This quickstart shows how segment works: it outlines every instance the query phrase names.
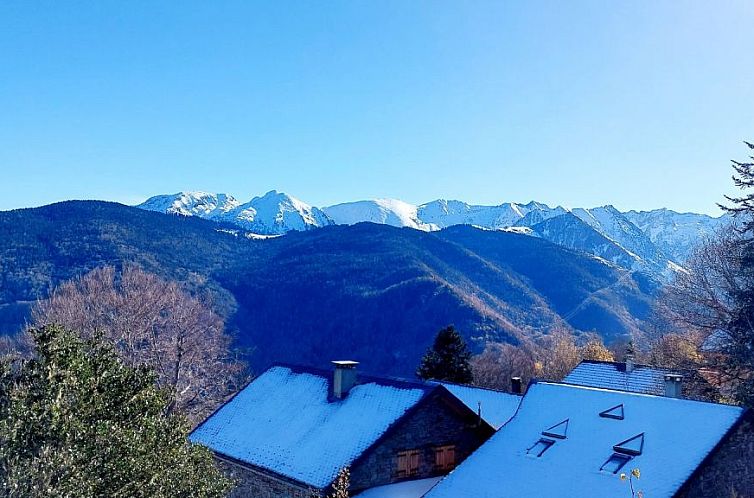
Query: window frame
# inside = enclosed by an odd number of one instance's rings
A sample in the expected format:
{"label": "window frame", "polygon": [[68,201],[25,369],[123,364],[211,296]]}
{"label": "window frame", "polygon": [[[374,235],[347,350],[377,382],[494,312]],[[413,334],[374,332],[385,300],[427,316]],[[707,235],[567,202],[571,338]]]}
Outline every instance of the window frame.
{"label": "window frame", "polygon": [[[396,477],[413,477],[418,475],[421,465],[421,450],[417,449],[410,449],[396,452]],[[405,458],[405,468],[401,468],[401,460]],[[415,462],[415,466],[412,466],[412,462]]]}
{"label": "window frame", "polygon": [[[538,440],[532,445],[528,448],[526,454],[537,458],[541,458],[543,454],[547,452],[551,447],[555,445],[556,441],[553,439],[543,437]],[[532,453],[532,450],[541,444],[544,447],[536,454]]]}
{"label": "window frame", "polygon": [[[456,453],[456,445],[452,444],[433,447],[435,460],[434,465],[435,470],[440,471],[448,471],[452,470],[457,466]],[[449,454],[451,458],[447,458]]]}
{"label": "window frame", "polygon": [[[633,457],[629,455],[621,453],[615,452],[610,455],[610,456],[602,465],[600,468],[600,472],[605,472],[610,473],[614,475],[618,474],[632,459]],[[613,470],[605,469],[605,467],[613,461],[617,461],[621,463]]]}

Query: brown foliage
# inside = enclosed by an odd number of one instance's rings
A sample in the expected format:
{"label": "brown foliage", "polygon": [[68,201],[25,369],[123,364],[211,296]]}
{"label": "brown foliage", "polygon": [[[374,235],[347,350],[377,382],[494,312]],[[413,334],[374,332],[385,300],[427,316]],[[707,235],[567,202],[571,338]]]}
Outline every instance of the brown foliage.
{"label": "brown foliage", "polygon": [[598,336],[588,336],[582,346],[575,336],[565,329],[557,329],[535,342],[523,343],[517,346],[505,343],[488,343],[483,353],[476,356],[471,361],[475,385],[511,391],[511,377],[520,377],[526,386],[533,377],[553,381],[561,381],[581,360],[594,360],[613,361],[613,356]]}
{"label": "brown foliage", "polygon": [[471,363],[474,380],[474,384],[480,386],[511,392],[511,377],[521,377],[524,387],[535,375],[535,360],[531,353],[526,349],[506,343],[489,343],[485,348],[484,352],[472,358]]}
{"label": "brown foliage", "polygon": [[127,267],[120,273],[110,266],[105,266],[59,286],[48,300],[40,301],[33,310],[33,321],[36,326],[55,323],[76,331],[85,336],[101,333],[114,344],[124,360],[131,365],[146,364],[156,372],[160,384],[167,389],[170,397],[168,412],[179,411],[195,421],[199,420],[238,388],[245,370],[243,364],[234,358],[230,347],[231,339],[224,331],[224,321],[201,300],[183,291],[179,285],[134,267]]}

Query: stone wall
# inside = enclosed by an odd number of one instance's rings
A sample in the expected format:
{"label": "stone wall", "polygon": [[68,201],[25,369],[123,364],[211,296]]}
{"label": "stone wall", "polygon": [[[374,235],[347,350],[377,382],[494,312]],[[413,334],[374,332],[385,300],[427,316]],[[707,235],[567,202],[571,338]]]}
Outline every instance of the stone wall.
{"label": "stone wall", "polygon": [[408,479],[397,475],[397,455],[400,451],[417,449],[421,451],[419,474],[409,479],[419,479],[441,475],[447,472],[438,471],[434,465],[434,447],[454,444],[456,448],[456,464],[461,462],[494,433],[487,425],[479,425],[476,415],[460,410],[441,395],[435,394],[428,400],[390,431],[390,435],[356,461],[351,469],[351,486],[352,494],[369,487],[383,485]]}
{"label": "stone wall", "polygon": [[678,495],[677,498],[754,498],[754,427],[753,418],[750,413],[747,417],[702,466]]}
{"label": "stone wall", "polygon": [[273,476],[221,458],[216,458],[218,465],[224,473],[236,481],[236,486],[230,494],[228,498],[310,498],[322,496],[317,491],[287,480]]}

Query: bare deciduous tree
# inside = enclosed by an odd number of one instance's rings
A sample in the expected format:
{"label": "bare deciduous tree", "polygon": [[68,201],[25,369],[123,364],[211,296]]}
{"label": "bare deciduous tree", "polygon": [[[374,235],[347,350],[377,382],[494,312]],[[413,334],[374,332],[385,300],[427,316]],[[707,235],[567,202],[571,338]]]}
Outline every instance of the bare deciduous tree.
{"label": "bare deciduous tree", "polygon": [[657,315],[677,330],[691,330],[708,334],[713,333],[724,333],[725,324],[730,322],[734,313],[736,297],[742,290],[741,265],[743,258],[740,234],[731,228],[726,228],[697,248],[684,265],[684,270],[677,273],[675,279],[663,289],[657,304]]}
{"label": "bare deciduous tree", "polygon": [[36,326],[55,323],[77,331],[86,337],[100,332],[115,345],[125,361],[132,365],[146,364],[156,371],[159,383],[170,392],[170,401],[167,411],[185,413],[191,420],[198,421],[238,388],[245,370],[243,363],[234,357],[231,348],[231,338],[224,332],[224,321],[201,300],[188,294],[177,283],[168,281],[135,267],[126,267],[119,273],[113,266],[105,266],[59,286],[48,300],[38,302],[33,310],[32,319]]}
{"label": "bare deciduous tree", "polygon": [[509,392],[511,391],[511,377],[521,377],[524,386],[535,376],[535,360],[531,353],[523,348],[505,343],[489,343],[485,348],[484,352],[472,358],[471,365],[475,384],[484,387],[503,390]]}
{"label": "bare deciduous tree", "polygon": [[582,360],[592,360],[613,361],[612,353],[608,350],[598,336],[588,336],[579,340],[567,330],[558,328],[536,341],[531,341],[516,345],[504,343],[488,343],[483,353],[472,358],[471,362],[475,385],[509,391],[511,390],[511,377],[520,377],[525,386],[533,378],[540,378],[553,381],[560,381]]}

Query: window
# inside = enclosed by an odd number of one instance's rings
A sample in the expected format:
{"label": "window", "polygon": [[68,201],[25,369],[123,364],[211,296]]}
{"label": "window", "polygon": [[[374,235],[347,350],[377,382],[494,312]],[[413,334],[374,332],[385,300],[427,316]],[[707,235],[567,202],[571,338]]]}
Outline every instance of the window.
{"label": "window", "polygon": [[599,413],[599,416],[603,418],[607,418],[619,420],[624,420],[624,408],[623,404],[621,404]]}
{"label": "window", "polygon": [[555,444],[555,440],[544,438],[542,438],[527,450],[527,454],[537,457],[541,457],[551,446]]}
{"label": "window", "polygon": [[452,470],[456,466],[455,453],[455,445],[446,445],[446,446],[435,447],[435,466],[436,470],[447,471]]}
{"label": "window", "polygon": [[613,448],[615,452],[633,456],[637,456],[642,454],[644,443],[644,433],[641,433],[617,444]]}
{"label": "window", "polygon": [[405,451],[397,452],[397,477],[408,477],[417,475],[418,473],[420,461],[420,450],[409,450]]}
{"label": "window", "polygon": [[617,474],[625,465],[629,461],[631,460],[631,457],[627,455],[615,453],[601,466],[600,471],[609,472],[613,474]]}
{"label": "window", "polygon": [[549,428],[542,432],[542,435],[552,437],[550,438],[565,439],[566,437],[569,423],[569,419],[566,419]]}

